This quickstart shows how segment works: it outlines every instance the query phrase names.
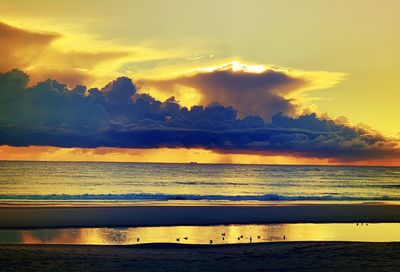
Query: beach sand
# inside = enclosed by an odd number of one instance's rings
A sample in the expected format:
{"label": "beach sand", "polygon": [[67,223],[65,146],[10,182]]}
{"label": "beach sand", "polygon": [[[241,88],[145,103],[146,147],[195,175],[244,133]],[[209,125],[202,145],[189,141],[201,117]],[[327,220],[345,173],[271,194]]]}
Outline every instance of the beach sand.
{"label": "beach sand", "polygon": [[[0,245],[0,271],[297,271],[400,271],[400,243],[310,242],[286,242],[282,243],[272,243],[217,245],[149,244],[129,246],[61,245]],[[37,207],[11,206],[0,208],[0,229],[18,228],[57,228],[80,227],[157,226],[182,225],[255,224],[282,223],[328,223],[379,222],[400,222],[400,205],[380,203],[346,204],[319,204],[271,205],[260,206],[256,205],[164,206],[82,206],[78,207],[52,206]]]}
{"label": "beach sand", "polygon": [[307,204],[285,205],[262,205],[180,206],[100,206],[92,207],[88,206],[74,207],[55,206],[35,207],[28,207],[20,206],[0,208],[0,228],[43,228],[66,227],[116,227],[141,226],[201,225],[238,224],[299,223],[342,223],[365,222],[377,223],[390,222],[400,222],[400,205],[379,203],[365,203],[363,204]]}
{"label": "beach sand", "polygon": [[380,243],[316,242],[287,242],[285,243],[272,243],[237,245],[213,245],[209,246],[164,244],[154,244],[131,246],[67,246],[45,245],[0,245],[0,271],[123,271],[364,271],[400,271],[400,243]]}

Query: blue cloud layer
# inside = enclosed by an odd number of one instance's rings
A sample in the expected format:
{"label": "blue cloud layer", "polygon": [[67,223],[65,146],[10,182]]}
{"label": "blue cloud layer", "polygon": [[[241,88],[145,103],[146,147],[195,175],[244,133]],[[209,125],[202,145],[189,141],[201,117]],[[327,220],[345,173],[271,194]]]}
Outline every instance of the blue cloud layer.
{"label": "blue cloud layer", "polygon": [[238,118],[236,109],[216,103],[206,106],[181,107],[173,97],[163,102],[157,100],[146,94],[138,94],[134,85],[129,78],[122,77],[108,84],[102,89],[87,89],[82,85],[70,90],[64,85],[52,80],[43,82],[27,89],[28,76],[20,71],[14,70],[0,75],[0,144],[15,146],[39,145],[63,147],[104,147],[141,148],[174,147],[203,148],[230,153],[292,154],[311,157],[332,158],[339,160],[354,160],[400,156],[398,142],[367,131],[338,124],[331,120],[321,120],[314,114],[291,118],[279,113],[274,115],[271,122],[267,122],[259,116],[248,116],[242,119]]}

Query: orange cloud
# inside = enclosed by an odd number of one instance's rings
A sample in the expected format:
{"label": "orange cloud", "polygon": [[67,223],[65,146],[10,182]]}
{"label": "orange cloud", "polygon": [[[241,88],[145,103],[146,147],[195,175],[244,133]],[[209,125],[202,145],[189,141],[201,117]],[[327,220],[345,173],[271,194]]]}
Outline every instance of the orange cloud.
{"label": "orange cloud", "polygon": [[0,52],[1,56],[0,61],[0,71],[7,71],[14,68],[24,68],[30,65],[39,58],[43,51],[47,49],[54,40],[60,37],[60,35],[55,33],[44,33],[28,31],[5,24],[0,22]]}
{"label": "orange cloud", "polygon": [[61,34],[48,32],[35,32],[19,28],[0,22],[0,53],[2,57],[0,59],[0,72],[5,72],[15,68],[21,69],[29,73],[31,76],[29,84],[33,85],[41,81],[51,78],[66,84],[72,87],[78,84],[92,84],[95,80],[97,74],[93,73],[93,69],[97,66],[129,55],[129,51],[113,51],[91,52],[72,50],[62,50],[53,46],[53,42],[63,37]]}

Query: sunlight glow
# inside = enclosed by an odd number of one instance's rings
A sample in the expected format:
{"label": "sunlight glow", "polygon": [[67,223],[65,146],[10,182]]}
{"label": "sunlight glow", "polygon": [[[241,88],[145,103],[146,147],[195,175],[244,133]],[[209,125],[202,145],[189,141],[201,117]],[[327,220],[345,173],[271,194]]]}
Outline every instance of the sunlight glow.
{"label": "sunlight glow", "polygon": [[258,73],[261,73],[267,70],[273,68],[268,68],[262,65],[253,65],[242,63],[236,60],[233,60],[233,61],[220,65],[210,67],[202,68],[197,69],[200,71],[205,71],[209,72],[216,71],[223,71],[230,70],[234,72]]}

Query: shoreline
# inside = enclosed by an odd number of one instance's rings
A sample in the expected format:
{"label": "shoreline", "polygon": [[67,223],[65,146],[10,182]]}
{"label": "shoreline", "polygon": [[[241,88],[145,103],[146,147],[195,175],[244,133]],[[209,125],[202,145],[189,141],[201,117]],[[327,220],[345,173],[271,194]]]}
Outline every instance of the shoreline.
{"label": "shoreline", "polygon": [[296,223],[355,223],[359,222],[380,223],[400,223],[400,205],[384,203],[344,204],[320,204],[262,205],[242,205],[170,206],[145,205],[129,206],[76,206],[72,207],[56,206],[34,207],[0,207],[0,229],[45,228],[75,228],[98,227],[128,227],[151,226],[225,225],[234,224],[273,224]]}
{"label": "shoreline", "polygon": [[47,207],[45,208],[60,207],[78,208],[87,207],[123,207],[146,206],[292,206],[315,205],[383,205],[400,205],[400,201],[394,200],[387,201],[385,200],[328,200],[284,200],[264,201],[254,200],[253,201],[247,200],[229,201],[223,200],[179,200],[157,201],[107,201],[100,200],[96,201],[91,200],[87,201],[77,201],[59,200],[55,201],[43,200],[38,201],[36,200],[25,200],[23,201],[19,200],[17,201],[0,201],[0,209],[5,208],[38,208]]}
{"label": "shoreline", "polygon": [[170,243],[165,242],[155,243],[128,244],[122,245],[113,245],[91,244],[0,244],[0,248],[9,247],[18,247],[47,248],[72,248],[76,247],[101,248],[142,249],[206,249],[235,248],[258,247],[272,247],[277,245],[284,246],[300,245],[315,244],[340,244],[344,245],[351,244],[357,245],[378,244],[388,244],[395,245],[399,246],[400,251],[400,242],[396,241],[388,242],[373,242],[351,241],[343,241],[337,240],[339,241],[281,241],[279,242],[275,241],[267,242],[247,243],[217,244],[196,244]]}

